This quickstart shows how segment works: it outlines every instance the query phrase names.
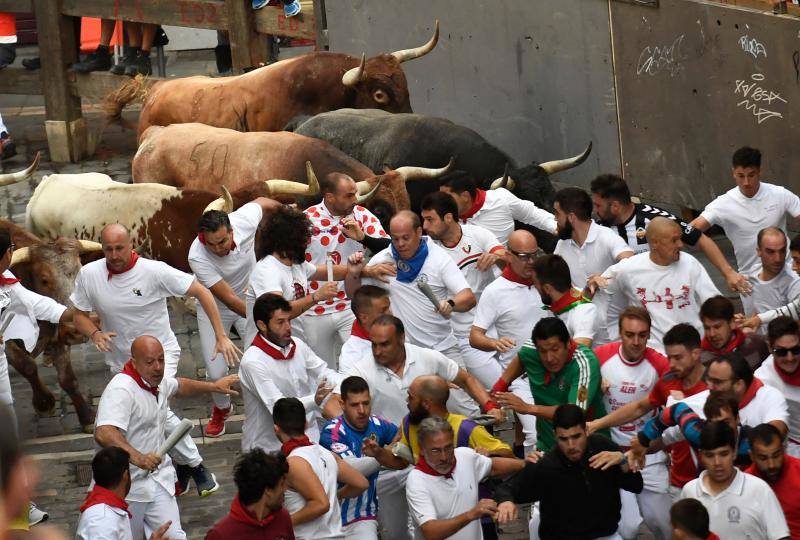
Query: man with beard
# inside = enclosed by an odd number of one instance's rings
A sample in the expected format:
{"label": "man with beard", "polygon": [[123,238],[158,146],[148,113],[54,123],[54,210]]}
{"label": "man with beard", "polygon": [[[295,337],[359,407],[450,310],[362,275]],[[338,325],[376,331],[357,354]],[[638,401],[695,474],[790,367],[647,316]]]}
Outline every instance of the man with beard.
{"label": "man with beard", "polygon": [[761,424],[752,429],[749,434],[750,446],[750,453],[753,463],[745,472],[765,480],[774,492],[780,504],[793,538],[800,538],[800,471],[800,459],[785,453],[781,435],[775,427],[769,424]]}
{"label": "man with beard", "polygon": [[713,240],[672,213],[650,204],[634,203],[627,183],[621,177],[611,174],[597,176],[590,184],[590,188],[594,211],[601,224],[614,229],[636,254],[648,251],[650,246],[646,237],[646,228],[650,221],[657,217],[664,217],[677,223],[682,230],[682,240],[684,244],[699,248],[720,271],[732,291],[750,292],[751,286],[746,277],[736,272],[728,263],[724,255]]}
{"label": "man with beard", "polygon": [[[437,245],[441,247],[455,263],[466,279],[478,302],[483,291],[500,274],[497,266],[503,264],[504,248],[492,233],[481,227],[469,224],[458,224],[458,209],[452,196],[440,191],[428,194],[422,201],[421,210],[423,229]],[[492,353],[470,347],[469,336],[475,313],[474,308],[466,312],[451,314],[451,323],[466,368],[488,388],[497,378],[497,364]]]}
{"label": "man with beard", "polygon": [[[77,525],[76,540],[117,540],[132,539],[132,535],[128,505],[125,501],[131,487],[129,455],[125,450],[114,446],[100,449],[92,460],[92,469],[94,484],[80,508],[81,515]],[[171,524],[169,521],[162,525],[151,535],[150,540],[161,539]]]}
{"label": "man with beard", "polygon": [[698,478],[686,483],[681,493],[681,499],[692,498],[699,500],[707,509],[710,517],[710,528],[722,538],[729,539],[776,540],[789,538],[790,532],[780,505],[774,493],[764,480],[738,470],[734,465],[736,443],[733,429],[725,422],[708,422],[701,431],[699,457],[704,469]]}
{"label": "man with beard", "polygon": [[289,468],[285,457],[279,453],[267,454],[257,448],[241,455],[234,468],[234,482],[237,488],[237,494],[232,501],[229,514],[218,521],[206,534],[205,540],[226,540],[237,539],[247,540],[278,539],[293,540],[295,538],[289,513],[283,506]]}
{"label": "man with beard", "polygon": [[776,309],[789,303],[800,296],[800,278],[787,267],[787,237],[784,231],[776,227],[769,227],[759,231],[757,238],[757,251],[760,261],[760,267],[756,268],[750,278],[753,285],[752,295],[743,298],[744,315],[750,316]]}
{"label": "man with beard", "polygon": [[[590,280],[590,288],[597,286],[604,288],[607,294],[621,297],[625,305],[641,305],[647,309],[652,319],[650,347],[663,352],[662,338],[668,330],[679,323],[690,323],[700,330],[699,315],[700,305],[709,298],[720,294],[707,272],[696,258],[686,253],[681,253],[682,243],[680,225],[666,218],[655,218],[647,225],[647,236],[651,251],[636,255],[609,268],[601,275]],[[615,318],[620,303],[615,297],[607,316]]]}
{"label": "man with beard", "polygon": [[[358,204],[360,198],[356,182],[349,176],[339,173],[330,173],[320,182],[321,202],[306,209],[305,213],[312,225],[311,239],[306,249],[306,261],[316,265],[325,265],[329,257],[335,265],[347,260],[350,255],[362,250],[362,244],[367,245],[366,238],[382,241],[382,248],[372,251],[376,253],[387,246],[389,239],[378,220],[369,210]],[[335,347],[347,341],[354,319],[350,306],[350,299],[346,296],[343,283],[339,282],[336,296],[331,303],[322,303],[307,311],[303,321],[308,345],[333,368],[335,364]],[[309,281],[309,289],[316,292],[325,282],[323,277],[318,277]],[[350,238],[348,231],[362,236],[361,242]]]}
{"label": "man with beard", "polygon": [[762,336],[752,333],[744,333],[736,324],[733,304],[729,299],[722,296],[715,296],[705,301],[702,305],[700,311],[700,317],[704,330],[704,335],[701,344],[703,351],[701,359],[704,365],[708,365],[714,359],[726,353],[737,352],[743,356],[752,370],[756,370],[770,354],[769,346]]}

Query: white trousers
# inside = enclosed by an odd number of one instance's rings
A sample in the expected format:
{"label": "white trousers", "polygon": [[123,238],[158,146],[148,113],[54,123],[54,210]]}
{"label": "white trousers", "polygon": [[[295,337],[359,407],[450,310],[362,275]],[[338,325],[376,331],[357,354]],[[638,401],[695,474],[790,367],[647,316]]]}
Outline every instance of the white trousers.
{"label": "white trousers", "polygon": [[354,522],[342,528],[344,536],[347,540],[378,540],[378,522],[374,519],[368,519]]}
{"label": "white trousers", "polygon": [[669,517],[669,512],[672,502],[669,492],[669,470],[666,464],[665,457],[662,453],[648,455],[646,465],[642,472],[644,487],[643,491],[636,496],[639,511],[644,522],[658,540],[670,540],[672,533],[672,529]]}
{"label": "white trousers", "polygon": [[[535,449],[537,440],[536,421],[536,415],[520,414],[517,417],[522,427],[524,435],[524,451],[526,456]],[[534,404],[534,400],[530,386],[527,378],[520,377],[513,381],[508,389],[527,403]]]}
{"label": "white trousers", "polygon": [[[228,367],[221,353],[212,358],[216,341],[216,336],[208,316],[198,304],[197,311],[197,320],[201,351],[206,368],[206,380],[213,382],[228,374]],[[243,340],[246,332],[246,319],[227,309],[220,310],[221,321],[227,335],[233,325]],[[231,403],[230,396],[219,393],[212,393],[212,399],[217,407],[223,409],[229,408]],[[242,347],[243,351],[249,344],[244,342]]]}
{"label": "white trousers", "polygon": [[[447,403],[448,410],[469,417],[481,414],[479,405],[463,390],[450,388],[450,396]],[[436,349],[440,352],[457,363],[463,369],[465,369],[465,364],[458,343],[452,346],[444,349]]]}
{"label": "white trousers", "polygon": [[405,491],[406,479],[413,467],[409,467],[403,470],[380,470],[376,485],[379,506],[378,519],[384,534],[381,536],[386,540],[409,540],[414,537]]}
{"label": "white trousers", "polygon": [[0,117],[0,134],[1,134],[8,131],[3,121],[2,116],[1,114]]}
{"label": "white trousers", "polygon": [[174,540],[183,540],[187,538],[181,526],[179,510],[175,496],[171,495],[161,486],[157,485],[153,501],[146,502],[128,502],[131,515],[130,522],[133,540],[149,539],[153,531],[168,521],[173,521],[164,537]]}
{"label": "white trousers", "polygon": [[306,338],[306,342],[313,351],[328,364],[329,369],[338,370],[336,352],[349,337],[355,317],[350,308],[342,311],[319,316],[306,314],[302,317],[304,330]]}
{"label": "white trousers", "polygon": [[4,349],[4,343],[0,347],[0,403],[6,405],[14,423],[13,428],[16,433],[18,426],[16,414],[13,405],[14,400],[12,395],[10,382],[8,361]]}
{"label": "white trousers", "polygon": [[478,379],[485,388],[490,389],[502,374],[502,370],[499,364],[495,358],[495,352],[483,351],[471,347],[468,336],[457,336],[460,351],[465,364],[466,370]]}

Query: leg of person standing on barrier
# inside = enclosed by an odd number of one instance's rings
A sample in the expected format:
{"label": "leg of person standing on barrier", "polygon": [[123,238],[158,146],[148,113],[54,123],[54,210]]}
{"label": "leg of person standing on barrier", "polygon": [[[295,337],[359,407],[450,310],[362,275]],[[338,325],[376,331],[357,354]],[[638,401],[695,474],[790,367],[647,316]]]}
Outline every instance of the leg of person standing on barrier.
{"label": "leg of person standing on barrier", "polygon": [[[211,323],[205,311],[198,304],[197,309],[197,320],[201,351],[206,369],[206,380],[213,382],[228,374],[229,368],[221,353],[213,357],[216,341],[216,337]],[[230,395],[217,393],[212,393],[213,404],[211,417],[204,430],[205,435],[209,437],[219,437],[225,433],[225,422],[232,412]],[[229,310],[219,310],[223,326],[229,334],[231,327],[239,321],[246,323],[244,319]]]}

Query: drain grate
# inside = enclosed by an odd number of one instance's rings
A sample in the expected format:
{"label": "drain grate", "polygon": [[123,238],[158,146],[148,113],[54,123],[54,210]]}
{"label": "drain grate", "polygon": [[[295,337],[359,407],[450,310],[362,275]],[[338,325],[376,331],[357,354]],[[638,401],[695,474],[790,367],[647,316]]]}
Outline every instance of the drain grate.
{"label": "drain grate", "polygon": [[88,486],[92,479],[92,471],[91,462],[76,463],[76,482],[81,486]]}

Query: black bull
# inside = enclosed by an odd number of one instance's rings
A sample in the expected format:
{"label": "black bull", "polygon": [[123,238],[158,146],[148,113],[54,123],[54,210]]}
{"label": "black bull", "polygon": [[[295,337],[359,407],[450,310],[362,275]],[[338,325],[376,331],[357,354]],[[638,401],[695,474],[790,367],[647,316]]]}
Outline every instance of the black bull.
{"label": "black bull", "polygon": [[[509,155],[490,143],[475,131],[442,118],[409,113],[393,114],[378,109],[342,109],[316,115],[296,117],[286,126],[285,130],[324,140],[376,171],[381,171],[385,166],[394,167],[405,165],[437,167],[455,157],[454,170],[465,171],[476,179],[482,188],[488,189],[494,180],[501,178],[508,166],[509,177],[514,181],[513,193],[519,198],[531,201],[539,207],[552,211],[552,199],[555,192],[548,175],[576,166],[585,161],[591,150],[591,143],[581,155],[563,160],[519,166]],[[439,182],[418,182],[407,185],[412,210],[418,211],[423,197],[438,188]],[[537,231],[542,247],[550,251],[554,245],[554,237]]]}

